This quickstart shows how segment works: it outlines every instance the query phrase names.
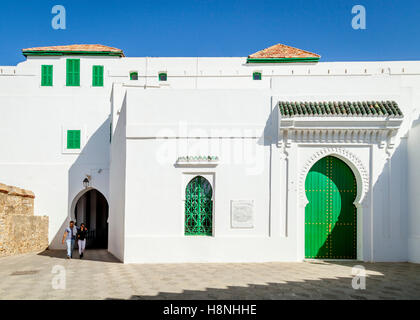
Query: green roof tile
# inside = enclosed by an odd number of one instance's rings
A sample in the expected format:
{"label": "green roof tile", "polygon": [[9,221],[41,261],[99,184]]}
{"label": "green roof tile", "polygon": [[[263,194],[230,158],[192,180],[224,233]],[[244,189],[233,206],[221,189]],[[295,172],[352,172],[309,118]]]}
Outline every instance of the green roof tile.
{"label": "green roof tile", "polygon": [[340,117],[338,116],[357,117],[380,117],[384,116],[392,118],[402,118],[403,114],[398,105],[395,101],[369,101],[347,102],[301,102],[289,102],[279,102],[279,109],[282,117],[289,117],[298,116],[302,117],[333,116]]}

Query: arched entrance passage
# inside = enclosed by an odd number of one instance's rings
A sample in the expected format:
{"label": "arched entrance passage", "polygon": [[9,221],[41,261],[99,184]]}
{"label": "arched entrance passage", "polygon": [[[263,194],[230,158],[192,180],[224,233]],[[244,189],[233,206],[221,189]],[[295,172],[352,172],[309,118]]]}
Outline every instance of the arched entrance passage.
{"label": "arched entrance passage", "polygon": [[354,204],[357,194],[357,185],[355,177],[350,167],[340,159],[332,156],[328,156],[316,162],[310,170],[305,181],[305,188],[306,196],[309,202],[305,209],[305,257],[310,258],[333,259],[356,259],[357,255],[357,211]]}
{"label": "arched entrance passage", "polygon": [[78,200],[75,206],[75,210],[74,215],[76,219],[77,227],[80,227],[81,223],[85,223],[89,233],[86,246],[89,248],[108,248],[108,203],[105,197],[100,192],[95,189],[91,189],[83,194]]}

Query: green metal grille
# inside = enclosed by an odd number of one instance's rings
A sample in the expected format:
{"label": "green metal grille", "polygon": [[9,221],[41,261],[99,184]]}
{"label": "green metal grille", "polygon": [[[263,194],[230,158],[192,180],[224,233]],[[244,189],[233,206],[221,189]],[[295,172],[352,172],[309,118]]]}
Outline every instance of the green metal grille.
{"label": "green metal grille", "polygon": [[305,258],[342,259],[356,259],[357,227],[357,214],[356,209],[353,203],[357,194],[356,180],[352,171],[344,162],[332,156],[328,156],[317,162],[311,169],[305,181],[305,190],[309,202],[306,207],[305,212]]}
{"label": "green metal grille", "polygon": [[203,235],[212,236],[212,211],[213,206],[212,195],[212,188],[209,182],[203,177],[197,176],[186,186],[185,209],[185,235]]}

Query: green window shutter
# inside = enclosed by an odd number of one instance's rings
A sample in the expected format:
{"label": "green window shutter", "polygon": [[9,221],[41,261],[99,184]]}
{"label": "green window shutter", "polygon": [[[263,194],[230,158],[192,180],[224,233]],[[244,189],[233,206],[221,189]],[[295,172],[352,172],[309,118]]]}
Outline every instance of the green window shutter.
{"label": "green window shutter", "polygon": [[67,130],[67,149],[80,149],[81,141],[80,136],[81,138],[80,130]]}
{"label": "green window shutter", "polygon": [[99,87],[103,86],[103,73],[104,67],[102,66],[93,66],[92,73],[92,86]]}
{"label": "green window shutter", "polygon": [[80,59],[75,59],[74,62],[74,85],[76,86],[80,86]]}
{"label": "green window shutter", "polygon": [[167,73],[161,72],[163,73],[159,73],[159,81],[167,81]]}
{"label": "green window shutter", "polygon": [[261,72],[254,72],[253,75],[253,80],[260,80],[262,79],[262,75]]}
{"label": "green window shutter", "polygon": [[80,86],[80,59],[67,59],[67,66],[66,73],[67,71],[66,84],[68,86]]}
{"label": "green window shutter", "polygon": [[66,64],[66,85],[68,86],[72,86],[73,84],[73,60],[69,59],[67,59]]}
{"label": "green window shutter", "polygon": [[130,72],[130,80],[138,80],[138,73],[136,72]]}
{"label": "green window shutter", "polygon": [[42,65],[41,70],[41,86],[52,86],[53,84],[53,66],[51,65]]}

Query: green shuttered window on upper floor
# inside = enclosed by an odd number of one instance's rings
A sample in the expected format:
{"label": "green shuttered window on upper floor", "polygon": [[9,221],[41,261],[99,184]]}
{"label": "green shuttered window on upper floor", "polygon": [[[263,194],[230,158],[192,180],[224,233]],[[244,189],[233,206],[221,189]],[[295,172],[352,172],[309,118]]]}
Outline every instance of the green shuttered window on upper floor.
{"label": "green shuttered window on upper floor", "polygon": [[80,59],[67,59],[66,68],[66,85],[69,86],[80,86]]}
{"label": "green shuttered window on upper floor", "polygon": [[262,78],[262,73],[260,72],[253,72],[253,80],[261,80]]}
{"label": "green shuttered window on upper floor", "polygon": [[132,71],[134,72],[130,72],[130,80],[138,80],[138,72]]}
{"label": "green shuttered window on upper floor", "polygon": [[99,65],[94,65],[92,69],[92,86],[97,87],[102,87],[103,85],[103,81],[104,67]]}
{"label": "green shuttered window on upper floor", "polygon": [[159,81],[167,81],[167,73],[165,72],[160,72],[158,75]]}
{"label": "green shuttered window on upper floor", "polygon": [[42,65],[41,70],[41,86],[52,86],[53,84],[53,66],[51,65]]}
{"label": "green shuttered window on upper floor", "polygon": [[81,131],[79,130],[67,130],[67,149],[80,149],[81,143]]}

